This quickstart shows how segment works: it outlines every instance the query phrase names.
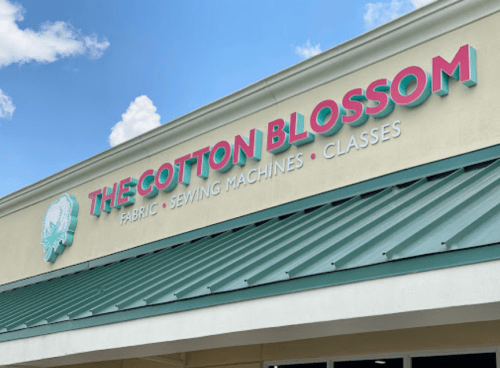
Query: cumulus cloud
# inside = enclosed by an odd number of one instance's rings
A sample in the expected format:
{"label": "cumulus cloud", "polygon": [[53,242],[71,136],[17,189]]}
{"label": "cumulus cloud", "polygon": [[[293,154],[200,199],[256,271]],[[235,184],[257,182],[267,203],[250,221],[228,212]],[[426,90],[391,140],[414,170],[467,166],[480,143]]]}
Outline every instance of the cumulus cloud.
{"label": "cumulus cloud", "polygon": [[391,1],[372,3],[367,3],[365,6],[364,20],[366,29],[371,29],[376,27],[400,16],[410,11],[434,1],[435,0],[391,0]]}
{"label": "cumulus cloud", "polygon": [[121,143],[146,132],[161,125],[160,122],[160,115],[156,113],[157,108],[155,107],[153,103],[145,94],[136,98],[129,106],[124,114],[122,114],[122,120],[112,127],[109,139],[110,146],[113,147]]}
{"label": "cumulus cloud", "polygon": [[11,118],[15,109],[15,105],[14,105],[11,97],[6,94],[0,89],[0,118]]}
{"label": "cumulus cloud", "polygon": [[7,0],[0,0],[0,67],[4,67],[13,63],[21,64],[32,61],[44,63],[53,62],[61,58],[86,54],[91,58],[99,58],[108,47],[109,43],[106,38],[99,40],[96,35],[86,36],[67,22],[60,21],[43,23],[37,31],[29,28],[19,29],[17,22],[23,21],[25,10],[21,5],[12,3]]}
{"label": "cumulus cloud", "polygon": [[306,44],[301,47],[297,46],[295,50],[295,53],[304,59],[306,59],[316,55],[322,52],[321,47],[320,49],[320,44],[315,45],[317,46],[312,46],[310,42],[310,40],[307,40]]}

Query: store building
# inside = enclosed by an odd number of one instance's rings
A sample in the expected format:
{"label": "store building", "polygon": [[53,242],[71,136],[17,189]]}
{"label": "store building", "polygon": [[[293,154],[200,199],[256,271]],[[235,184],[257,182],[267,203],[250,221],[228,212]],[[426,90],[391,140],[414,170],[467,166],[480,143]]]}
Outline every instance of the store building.
{"label": "store building", "polygon": [[0,199],[0,367],[199,367],[260,368],[305,365],[310,368],[497,366],[500,342],[500,121],[497,113],[500,79],[500,1],[485,0],[439,0],[413,12],[10,195]]}

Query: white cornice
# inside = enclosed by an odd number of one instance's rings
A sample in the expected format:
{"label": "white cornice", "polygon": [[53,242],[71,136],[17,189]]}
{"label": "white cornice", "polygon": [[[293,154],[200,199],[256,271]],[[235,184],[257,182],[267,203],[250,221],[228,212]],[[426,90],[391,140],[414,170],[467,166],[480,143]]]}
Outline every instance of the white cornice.
{"label": "white cornice", "polygon": [[313,57],[202,107],[144,134],[94,156],[0,199],[0,217],[6,215],[82,184],[98,177],[181,143],[308,90],[348,74],[444,34],[500,10],[500,2],[488,0],[438,0]]}

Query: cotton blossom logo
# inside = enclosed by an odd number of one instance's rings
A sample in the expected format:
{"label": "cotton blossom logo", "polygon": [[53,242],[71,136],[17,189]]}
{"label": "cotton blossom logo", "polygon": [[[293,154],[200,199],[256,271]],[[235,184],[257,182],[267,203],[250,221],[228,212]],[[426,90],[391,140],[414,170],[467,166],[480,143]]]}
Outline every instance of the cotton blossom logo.
{"label": "cotton blossom logo", "polygon": [[74,196],[67,194],[63,194],[55,202],[51,203],[46,212],[43,221],[42,239],[41,244],[44,245],[45,261],[47,262],[54,263],[58,256],[63,253],[66,246],[70,246],[73,241],[73,237],[77,224],[77,219],[79,208],[79,204]]}

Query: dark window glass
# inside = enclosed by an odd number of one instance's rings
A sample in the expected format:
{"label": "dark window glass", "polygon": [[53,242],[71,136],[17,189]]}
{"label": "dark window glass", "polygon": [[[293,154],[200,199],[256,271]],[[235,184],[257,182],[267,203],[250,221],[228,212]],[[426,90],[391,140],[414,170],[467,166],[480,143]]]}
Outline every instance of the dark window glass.
{"label": "dark window glass", "polygon": [[496,368],[496,357],[495,353],[484,353],[480,354],[454,355],[443,356],[423,357],[418,357],[412,358],[412,368],[432,368],[436,367],[443,368],[467,368],[471,367],[492,368]]}
{"label": "dark window glass", "polygon": [[[319,363],[312,363],[298,364],[282,365],[276,366],[274,367],[283,368],[327,368],[327,364],[326,362],[323,362]],[[271,368],[275,368],[272,366],[268,367]]]}
{"label": "dark window glass", "polygon": [[403,358],[398,358],[394,359],[382,359],[368,360],[354,361],[334,362],[334,368],[403,368]]}

